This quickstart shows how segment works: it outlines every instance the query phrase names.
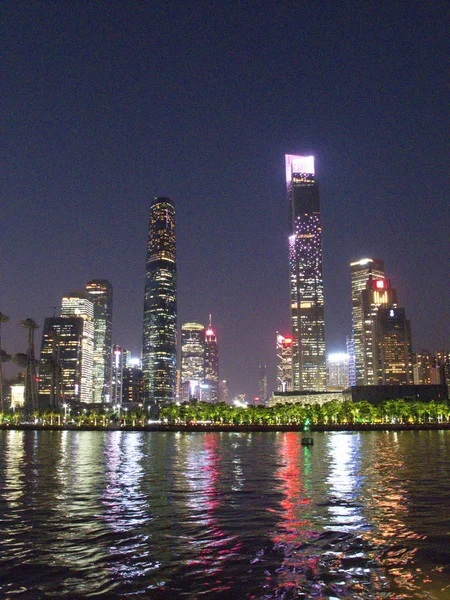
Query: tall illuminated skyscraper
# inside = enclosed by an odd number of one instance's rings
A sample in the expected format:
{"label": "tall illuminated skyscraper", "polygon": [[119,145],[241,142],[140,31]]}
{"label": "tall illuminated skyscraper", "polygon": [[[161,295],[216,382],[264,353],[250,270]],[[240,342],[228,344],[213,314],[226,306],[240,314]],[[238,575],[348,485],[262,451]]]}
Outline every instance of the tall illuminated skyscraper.
{"label": "tall illuminated skyscraper", "polygon": [[94,344],[93,367],[93,403],[107,403],[111,401],[111,369],[112,359],[111,355],[112,349],[112,322],[113,290],[109,281],[101,279],[97,279],[88,282],[85,287],[86,291],[94,304]]}
{"label": "tall illuminated skyscraper", "polygon": [[352,346],[353,354],[349,356],[353,377],[350,378],[350,385],[367,385],[365,376],[366,370],[364,334],[364,325],[363,310],[361,300],[361,294],[366,288],[370,276],[374,279],[384,279],[384,262],[378,259],[364,258],[350,264],[351,272],[352,323]]}
{"label": "tall illuminated skyscraper", "polygon": [[144,306],[142,363],[144,399],[146,403],[157,404],[169,403],[175,399],[176,375],[176,346],[177,324],[176,283],[176,249],[175,226],[175,210],[173,202],[169,198],[159,197],[153,199],[151,203],[147,251]]}
{"label": "tall illuminated skyscraper", "polygon": [[319,189],[314,172],[314,156],[305,156],[285,155],[287,193],[290,211],[289,257],[290,261],[290,301],[291,305],[293,390],[325,390],[327,382],[325,352],[324,304],[322,265],[322,249]]}
{"label": "tall illuminated skyscraper", "polygon": [[205,332],[205,344],[204,367],[204,383],[207,387],[207,397],[210,402],[215,403],[219,402],[219,362],[218,343],[216,334],[212,327],[210,314],[209,325]]}
{"label": "tall illuminated skyscraper", "polygon": [[205,373],[205,329],[203,325],[196,323],[184,323],[181,328],[181,385],[190,383],[190,397],[200,399],[201,391],[200,387],[204,379]]}
{"label": "tall illuminated skyscraper", "polygon": [[81,352],[80,358],[81,364],[79,397],[79,401],[85,403],[93,403],[93,390],[92,386],[93,378],[94,331],[94,306],[92,300],[86,292],[81,291],[79,292],[72,292],[66,295],[62,298],[61,311],[61,318],[67,318],[77,317],[82,319],[82,329]]}

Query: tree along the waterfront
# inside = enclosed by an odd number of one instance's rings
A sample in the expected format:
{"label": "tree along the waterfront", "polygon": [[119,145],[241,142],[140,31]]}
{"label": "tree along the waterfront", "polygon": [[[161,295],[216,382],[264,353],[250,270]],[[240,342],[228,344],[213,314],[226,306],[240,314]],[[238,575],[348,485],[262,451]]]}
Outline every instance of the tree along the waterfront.
{"label": "tree along the waterfront", "polygon": [[[313,404],[305,405],[285,403],[270,408],[262,406],[235,407],[224,403],[213,404],[202,402],[195,402],[178,404],[174,403],[160,409],[160,422],[180,426],[191,424],[240,425],[303,425],[307,420],[313,425],[398,424],[448,423],[450,419],[450,402],[437,400],[429,402],[423,402],[398,399],[388,400],[375,405],[365,401],[354,402],[348,401],[333,401],[322,404]],[[82,427],[105,427],[112,424],[127,427],[142,427],[148,423],[148,414],[143,406],[132,410],[117,405],[112,407],[100,407],[96,409],[78,408],[78,410],[48,409],[41,411],[34,411],[28,421],[40,425],[59,426],[70,424]],[[24,421],[24,414],[19,408],[14,411],[0,411],[0,423],[7,425],[17,425]]]}

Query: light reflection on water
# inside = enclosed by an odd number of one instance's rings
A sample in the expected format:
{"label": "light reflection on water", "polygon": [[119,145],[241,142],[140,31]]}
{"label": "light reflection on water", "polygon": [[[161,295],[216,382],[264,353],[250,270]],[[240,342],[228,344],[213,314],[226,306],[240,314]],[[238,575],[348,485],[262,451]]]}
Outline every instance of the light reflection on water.
{"label": "light reflection on water", "polygon": [[197,433],[0,431],[0,596],[25,598],[90,597],[175,599],[207,597],[222,598],[424,598],[441,600],[449,596],[449,539],[450,461],[449,432],[380,432],[316,434],[314,447],[302,447],[300,433]]}

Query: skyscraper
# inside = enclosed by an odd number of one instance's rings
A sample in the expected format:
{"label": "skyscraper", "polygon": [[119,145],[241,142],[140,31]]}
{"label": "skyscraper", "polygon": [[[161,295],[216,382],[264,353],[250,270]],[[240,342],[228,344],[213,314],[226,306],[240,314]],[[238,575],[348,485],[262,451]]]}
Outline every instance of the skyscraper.
{"label": "skyscraper", "polygon": [[127,351],[120,346],[116,344],[114,344],[112,351],[111,387],[111,402],[116,405],[120,405],[122,403],[123,391],[123,374],[126,362]]}
{"label": "skyscraper", "polygon": [[203,325],[196,323],[184,323],[181,328],[181,385],[190,382],[190,396],[194,398],[200,399],[200,388],[205,376],[205,329]]}
{"label": "skyscraper", "polygon": [[324,325],[324,302],[322,264],[322,249],[319,189],[314,172],[314,156],[285,155],[287,192],[290,210],[290,227],[289,248],[290,270],[290,301],[291,305],[293,390],[326,390],[325,336]]}
{"label": "skyscraper", "polygon": [[351,271],[351,287],[352,309],[352,342],[353,355],[349,355],[349,360],[354,376],[350,381],[350,385],[366,385],[365,370],[364,326],[361,299],[361,292],[365,289],[370,275],[374,279],[384,279],[384,262],[378,259],[366,258],[350,263]]}
{"label": "skyscraper", "polygon": [[362,340],[364,367],[364,385],[376,385],[378,381],[377,362],[377,341],[374,327],[380,308],[397,308],[397,300],[396,291],[392,287],[389,279],[382,278],[374,279],[370,274],[365,289],[361,292],[360,296],[362,323]]}
{"label": "skyscraper", "polygon": [[292,390],[292,337],[287,337],[283,336],[277,332],[277,340],[276,344],[277,352],[277,391],[287,392]]}
{"label": "skyscraper", "polygon": [[85,287],[94,305],[94,343],[93,366],[93,403],[107,403],[111,401],[111,394],[110,390],[111,380],[112,324],[113,290],[109,281],[101,279],[97,279],[88,282]]}
{"label": "skyscraper", "polygon": [[147,249],[144,307],[142,365],[144,399],[146,403],[162,404],[174,401],[176,382],[176,346],[177,324],[176,285],[176,249],[175,226],[175,210],[173,202],[168,198],[161,197],[153,199],[151,203]]}
{"label": "skyscraper", "polygon": [[207,400],[213,403],[217,403],[219,400],[219,358],[217,337],[214,330],[212,329],[211,316],[210,314],[209,325],[205,333],[204,371],[204,383],[206,387],[207,395]]}
{"label": "skyscraper", "polygon": [[46,318],[44,324],[40,357],[39,380],[39,400],[41,408],[46,407],[60,408],[64,402],[80,402],[81,386],[81,377],[83,362],[83,338],[84,322],[82,317],[74,317],[66,316]]}
{"label": "skyscraper", "polygon": [[406,319],[405,308],[391,307],[380,307],[375,317],[373,326],[374,336],[374,362],[376,369],[376,385],[408,385],[413,383],[412,363],[411,336],[410,322]]}
{"label": "skyscraper", "polygon": [[85,403],[93,403],[93,390],[92,386],[93,380],[94,329],[94,305],[89,295],[84,291],[72,292],[64,296],[62,300],[61,311],[61,318],[68,318],[77,317],[82,319],[82,330],[81,353],[80,358],[81,364],[79,401]]}

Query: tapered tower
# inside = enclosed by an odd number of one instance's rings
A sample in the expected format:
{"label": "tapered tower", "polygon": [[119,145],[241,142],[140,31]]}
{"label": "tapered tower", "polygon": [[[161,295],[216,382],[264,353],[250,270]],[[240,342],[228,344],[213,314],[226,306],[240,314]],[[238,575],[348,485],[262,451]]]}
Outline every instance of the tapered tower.
{"label": "tapered tower", "polygon": [[177,323],[176,284],[176,262],[175,211],[174,204],[171,199],[163,197],[153,198],[151,205],[147,250],[144,308],[142,365],[144,401],[148,404],[161,405],[173,401],[175,397],[176,375],[176,345]]}

